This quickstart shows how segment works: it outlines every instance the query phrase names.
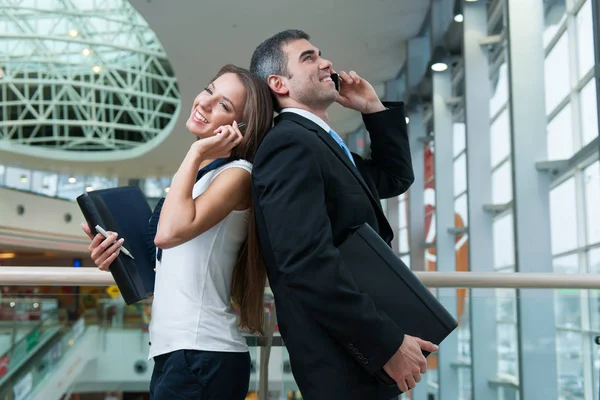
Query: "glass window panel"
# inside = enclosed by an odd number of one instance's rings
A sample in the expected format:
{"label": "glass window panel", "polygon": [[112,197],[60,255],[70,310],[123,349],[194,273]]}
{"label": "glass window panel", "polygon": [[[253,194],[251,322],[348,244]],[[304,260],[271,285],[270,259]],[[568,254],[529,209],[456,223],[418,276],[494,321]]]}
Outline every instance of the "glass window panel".
{"label": "glass window panel", "polygon": [[509,321],[516,322],[517,318],[516,305],[516,291],[513,289],[496,289],[497,303],[497,321]]}
{"label": "glass window panel", "polygon": [[70,200],[75,200],[77,196],[85,192],[85,176],[79,176],[59,175],[58,180],[57,197]]}
{"label": "glass window panel", "polygon": [[491,163],[492,167],[496,166],[498,163],[510,154],[510,122],[508,110],[504,110],[492,124],[491,127]]}
{"label": "glass window panel", "polygon": [[545,86],[546,108],[546,113],[550,114],[556,107],[568,94],[570,90],[569,71],[569,60],[568,37],[568,32],[565,32],[545,59]]}
{"label": "glass window panel", "polygon": [[29,191],[31,187],[31,171],[26,169],[11,167],[7,167],[5,174],[5,185],[8,187],[23,190]]}
{"label": "glass window panel", "polygon": [[468,193],[465,193],[457,198],[455,201],[455,213],[456,213],[461,217],[463,222],[465,226],[468,226],[468,219],[467,198]]}
{"label": "glass window panel", "polygon": [[512,175],[511,162],[507,161],[495,170],[492,174],[492,199],[494,204],[501,204],[506,203],[512,200]]}
{"label": "glass window panel", "polygon": [[401,200],[398,204],[398,210],[399,228],[406,228],[407,226],[407,205],[405,200]]}
{"label": "glass window panel", "polygon": [[454,144],[453,149],[454,147],[454,154],[455,158],[462,151],[466,148],[466,129],[464,123],[454,123],[453,136]]}
{"label": "glass window panel", "polygon": [[509,324],[499,323],[497,327],[498,339],[498,372],[501,374],[505,374],[517,377],[518,375],[518,365],[517,332],[515,324]]}
{"label": "glass window panel", "polygon": [[409,251],[408,240],[408,234],[407,229],[400,229],[399,234],[399,251],[400,253],[404,253]]}
{"label": "glass window panel", "polygon": [[499,111],[508,101],[508,68],[506,63],[503,63],[499,68],[498,74],[497,81],[491,83],[496,86],[492,88],[492,97],[490,100],[490,118],[496,115]]}
{"label": "glass window panel", "polygon": [[559,395],[561,399],[583,400],[585,397],[583,381],[583,359],[582,338],[581,333],[568,331],[558,331],[556,347],[557,355],[557,364],[559,377],[558,381],[559,387]]}
{"label": "glass window panel", "polygon": [[495,268],[499,268],[514,265],[514,246],[513,223],[513,217],[511,213],[497,219],[493,224],[494,246],[494,264]]}
{"label": "glass window panel", "polygon": [[547,135],[548,157],[549,160],[569,159],[574,153],[571,111],[571,106],[569,102],[548,124],[547,127]]}
{"label": "glass window panel", "polygon": [[579,65],[579,78],[581,79],[593,67],[595,62],[594,55],[594,37],[592,17],[592,13],[591,0],[587,0],[578,13],[576,18],[577,28],[577,45]]}
{"label": "glass window panel", "polygon": [[[430,188],[426,188],[424,191],[424,203],[426,206],[430,205],[433,209],[435,206],[435,191],[434,187]],[[431,210],[427,210],[426,213],[431,212]]]}
{"label": "glass window panel", "polygon": [[463,154],[457,158],[454,162],[453,166],[454,172],[454,196],[456,196],[463,192],[467,189],[466,154]]}
{"label": "glass window panel", "polygon": [[[459,400],[471,400],[472,390],[472,374],[470,365],[464,367],[458,368],[458,380]],[[470,358],[466,358],[465,361],[470,360]],[[462,359],[458,362],[463,361]],[[461,349],[458,350],[461,351]]]}
{"label": "glass window panel", "polygon": [[2,186],[4,185],[5,169],[6,169],[5,166],[1,165],[0,166],[0,186]]}
{"label": "glass window panel", "polygon": [[[594,381],[593,387],[596,388],[600,387],[599,377],[600,375],[600,346],[596,345],[592,350],[593,366],[593,383]],[[599,398],[597,393],[594,389],[594,399],[598,400]]]}
{"label": "glass window panel", "polygon": [[575,274],[580,272],[579,264],[579,256],[576,254],[571,254],[569,255],[560,257],[556,257],[553,261],[553,268],[554,272],[562,274]]}
{"label": "glass window panel", "polygon": [[576,289],[560,289],[555,291],[556,295],[555,307],[556,325],[564,328],[573,329],[581,329],[581,302],[580,291]]}
{"label": "glass window panel", "polygon": [[545,49],[557,33],[559,29],[562,25],[566,19],[567,14],[566,13],[565,0],[559,0],[548,4],[551,5],[546,12],[545,19],[545,28],[543,34],[543,39],[544,47]]}
{"label": "glass window panel", "polygon": [[411,268],[410,257],[410,255],[406,255],[406,256],[401,257],[401,259],[407,267]]}
{"label": "glass window panel", "polygon": [[598,136],[598,116],[596,92],[596,84],[595,79],[591,79],[581,91],[580,95],[582,126],[582,145],[584,146],[590,142]]}
{"label": "glass window panel", "polygon": [[387,199],[381,199],[380,202],[381,207],[384,214],[389,217],[387,213],[387,207],[388,203]]}
{"label": "glass window panel", "polygon": [[[591,290],[590,293],[590,306],[591,328],[596,331],[600,331],[600,290]],[[588,251],[588,266],[590,274],[600,274],[600,248],[596,248]]]}
{"label": "glass window panel", "polygon": [[87,187],[93,188],[93,190],[97,190],[116,187],[118,184],[118,179],[99,176],[89,176],[86,180]]}
{"label": "glass window panel", "polygon": [[167,178],[148,178],[144,180],[142,186],[143,190],[147,197],[152,198],[160,198],[166,196],[165,188],[169,187],[171,179]]}
{"label": "glass window panel", "polygon": [[552,251],[553,254],[561,253],[576,248],[578,244],[577,233],[576,203],[575,190],[575,183],[573,177],[550,191],[550,212]]}
{"label": "glass window panel", "polygon": [[40,171],[33,171],[32,191],[34,192],[46,195],[47,196],[56,196],[57,191],[58,179],[58,175],[53,173],[49,173]]}
{"label": "glass window panel", "polygon": [[595,162],[584,170],[585,191],[586,205],[586,214],[585,219],[587,226],[587,243],[591,244],[600,242],[600,166],[600,162]]}

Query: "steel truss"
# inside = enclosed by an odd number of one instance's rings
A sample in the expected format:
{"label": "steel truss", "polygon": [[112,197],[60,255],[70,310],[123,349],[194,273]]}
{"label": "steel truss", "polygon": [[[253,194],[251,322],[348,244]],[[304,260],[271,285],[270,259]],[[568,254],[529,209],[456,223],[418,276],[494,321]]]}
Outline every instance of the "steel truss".
{"label": "steel truss", "polygon": [[67,151],[107,151],[132,149],[157,137],[168,125],[180,104],[180,93],[166,54],[155,35],[131,5],[125,0],[0,0],[0,143],[43,147]]}

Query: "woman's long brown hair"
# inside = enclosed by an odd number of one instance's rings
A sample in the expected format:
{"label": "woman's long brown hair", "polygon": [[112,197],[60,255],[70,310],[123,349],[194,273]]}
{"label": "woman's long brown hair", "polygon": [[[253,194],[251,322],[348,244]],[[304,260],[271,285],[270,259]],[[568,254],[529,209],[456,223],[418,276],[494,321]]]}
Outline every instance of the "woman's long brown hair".
{"label": "woman's long brown hair", "polygon": [[[233,302],[239,307],[241,316],[240,327],[252,333],[263,334],[264,324],[264,291],[266,283],[266,271],[260,250],[254,212],[254,205],[251,201],[248,225],[248,235],[240,251],[234,268],[231,294]],[[264,136],[272,126],[273,120],[273,106],[271,94],[267,85],[247,70],[233,65],[229,64],[221,68],[221,69],[213,80],[226,73],[235,73],[246,89],[246,98],[242,120],[246,125],[241,129],[244,137],[241,143],[232,151],[231,160],[243,159],[252,163],[258,147]]]}

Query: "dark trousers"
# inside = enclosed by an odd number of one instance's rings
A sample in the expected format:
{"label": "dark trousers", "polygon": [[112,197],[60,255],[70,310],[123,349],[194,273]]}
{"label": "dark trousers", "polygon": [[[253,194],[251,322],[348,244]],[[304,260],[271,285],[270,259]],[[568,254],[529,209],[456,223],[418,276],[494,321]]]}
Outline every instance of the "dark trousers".
{"label": "dark trousers", "polygon": [[244,400],[247,395],[249,384],[251,361],[248,352],[241,353],[188,350],[180,350],[154,357],[155,364],[150,385],[150,400]]}

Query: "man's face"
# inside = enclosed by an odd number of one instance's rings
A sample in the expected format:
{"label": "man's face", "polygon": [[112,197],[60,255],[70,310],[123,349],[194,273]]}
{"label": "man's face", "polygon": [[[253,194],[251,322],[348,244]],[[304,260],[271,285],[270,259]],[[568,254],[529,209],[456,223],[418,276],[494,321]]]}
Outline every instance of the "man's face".
{"label": "man's face", "polygon": [[337,99],[338,93],[331,78],[333,72],[332,65],[330,61],[321,57],[320,51],[307,40],[301,39],[289,43],[283,47],[283,51],[287,54],[287,60],[288,76],[283,78],[285,78],[291,99],[312,109],[326,109]]}

